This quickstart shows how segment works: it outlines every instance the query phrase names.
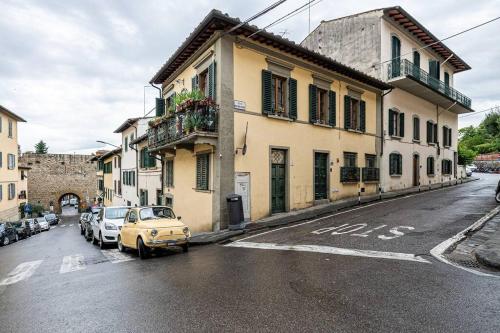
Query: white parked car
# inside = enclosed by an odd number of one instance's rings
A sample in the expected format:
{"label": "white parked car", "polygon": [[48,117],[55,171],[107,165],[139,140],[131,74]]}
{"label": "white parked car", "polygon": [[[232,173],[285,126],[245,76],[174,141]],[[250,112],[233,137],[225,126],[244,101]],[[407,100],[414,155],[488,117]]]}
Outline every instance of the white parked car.
{"label": "white parked car", "polygon": [[72,206],[74,206],[78,205],[78,200],[76,198],[72,198],[69,200],[69,204]]}
{"label": "white parked car", "polygon": [[103,248],[108,244],[116,244],[118,235],[123,225],[125,216],[128,211],[131,207],[123,206],[117,206],[115,207],[104,207],[99,211],[97,219],[97,223],[92,223],[92,240],[93,244],[99,244],[99,248]]}
{"label": "white parked car", "polygon": [[47,221],[45,217],[40,217],[36,218],[36,220],[38,223],[41,229],[41,231],[46,231],[50,230],[50,226],[48,221]]}

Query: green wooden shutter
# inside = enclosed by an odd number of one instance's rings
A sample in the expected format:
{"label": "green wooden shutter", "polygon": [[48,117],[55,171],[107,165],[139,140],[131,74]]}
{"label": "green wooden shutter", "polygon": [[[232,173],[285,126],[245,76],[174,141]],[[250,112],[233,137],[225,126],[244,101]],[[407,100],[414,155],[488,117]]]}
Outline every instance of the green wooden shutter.
{"label": "green wooden shutter", "polygon": [[317,88],[315,85],[311,84],[309,86],[309,119],[311,123],[316,123],[317,121],[317,106],[318,108],[317,101]]}
{"label": "green wooden shutter", "polygon": [[272,72],[267,70],[262,70],[262,113],[265,114],[273,114],[272,105]]}
{"label": "green wooden shutter", "polygon": [[209,97],[213,99],[215,102],[216,98],[216,64],[217,63],[213,62],[209,65],[208,70],[208,93]]}
{"label": "green wooden shutter", "polygon": [[345,129],[349,129],[351,124],[351,100],[350,96],[346,95],[344,97],[344,127]]}
{"label": "green wooden shutter", "polygon": [[367,131],[366,130],[366,105],[365,101],[360,100],[360,127],[359,129],[363,132]]}
{"label": "green wooden shutter", "polygon": [[164,115],[165,113],[165,100],[162,98],[156,98],[156,116],[159,117]]}
{"label": "green wooden shutter", "polygon": [[434,124],[433,127],[434,143],[438,143],[438,125],[436,124]]}
{"label": "green wooden shutter", "polygon": [[288,80],[289,90],[289,118],[295,120],[297,119],[297,80],[291,78]]}
{"label": "green wooden shutter", "polygon": [[335,127],[336,123],[336,92],[330,90],[329,93],[328,98],[329,96],[329,125],[333,127]]}
{"label": "green wooden shutter", "polygon": [[394,170],[394,154],[390,154],[389,157],[389,174],[392,175],[395,173]]}
{"label": "green wooden shutter", "polygon": [[196,172],[196,188],[202,190],[208,190],[209,188],[209,154],[199,154],[201,155],[197,155]]}
{"label": "green wooden shutter", "polygon": [[449,146],[452,146],[452,130],[450,127],[448,130],[448,142]]}
{"label": "green wooden shutter", "polygon": [[399,116],[400,133],[399,134],[400,137],[404,137],[404,132],[405,124],[404,117],[404,113],[400,113]]}
{"label": "green wooden shutter", "polygon": [[395,134],[394,131],[394,122],[395,112],[393,110],[389,110],[389,118],[388,116],[389,124],[389,135],[392,136]]}
{"label": "green wooden shutter", "polygon": [[431,124],[428,120],[427,125],[427,142],[430,143],[432,142],[432,122]]}

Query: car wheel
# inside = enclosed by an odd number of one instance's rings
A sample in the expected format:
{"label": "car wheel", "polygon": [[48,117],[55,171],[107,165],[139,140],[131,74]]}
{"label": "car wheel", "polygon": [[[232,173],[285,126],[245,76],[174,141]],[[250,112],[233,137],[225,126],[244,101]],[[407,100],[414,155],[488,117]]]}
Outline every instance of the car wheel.
{"label": "car wheel", "polygon": [[145,245],[142,239],[142,238],[139,237],[137,241],[137,248],[138,254],[141,259],[147,259],[149,256],[149,251],[147,247]]}
{"label": "car wheel", "polygon": [[98,243],[97,239],[93,236],[95,235],[90,236],[92,237],[92,243],[93,245],[97,245]]}
{"label": "car wheel", "polygon": [[5,246],[9,244],[10,242],[9,238],[7,237],[9,236],[4,236],[4,238],[2,244],[3,245]]}
{"label": "car wheel", "polygon": [[16,232],[15,238],[15,242],[18,242],[19,241],[19,237],[17,233]]}
{"label": "car wheel", "polygon": [[89,233],[87,229],[85,229],[84,236],[86,241],[90,241],[91,239]]}
{"label": "car wheel", "polygon": [[500,192],[496,194],[495,199],[497,203],[500,203]]}
{"label": "car wheel", "polygon": [[118,236],[117,241],[117,245],[119,252],[126,252],[126,249],[121,240],[121,236]]}
{"label": "car wheel", "polygon": [[80,229],[81,233],[81,235],[85,235],[83,234],[85,233],[83,228],[80,226],[81,231]]}
{"label": "car wheel", "polygon": [[188,252],[189,250],[189,246],[187,242],[186,244],[184,244],[181,246],[183,251],[184,252]]}
{"label": "car wheel", "polygon": [[100,248],[101,249],[105,249],[105,243],[103,242],[102,235],[103,234],[99,233],[99,239],[98,244]]}

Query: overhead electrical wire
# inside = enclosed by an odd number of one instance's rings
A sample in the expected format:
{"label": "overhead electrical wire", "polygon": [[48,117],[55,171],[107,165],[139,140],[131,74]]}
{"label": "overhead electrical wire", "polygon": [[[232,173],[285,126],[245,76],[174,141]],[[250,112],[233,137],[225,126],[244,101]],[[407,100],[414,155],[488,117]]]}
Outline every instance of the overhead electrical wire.
{"label": "overhead electrical wire", "polygon": [[492,111],[500,112],[500,106],[496,105],[498,106],[491,107],[487,109],[480,111],[475,112],[463,115],[460,115],[459,118],[460,119],[471,116],[474,116],[485,112]]}
{"label": "overhead electrical wire", "polygon": [[247,37],[249,38],[267,29],[280,23],[293,17],[294,16],[299,14],[313,6],[318,4],[324,0],[311,0],[306,3],[281,17],[262,28],[258,30]]}
{"label": "overhead electrical wire", "polygon": [[268,7],[254,15],[235,26],[226,32],[225,34],[228,34],[236,30],[242,26],[256,19],[269,12],[280,5],[287,1],[288,0],[281,0],[274,3]]}

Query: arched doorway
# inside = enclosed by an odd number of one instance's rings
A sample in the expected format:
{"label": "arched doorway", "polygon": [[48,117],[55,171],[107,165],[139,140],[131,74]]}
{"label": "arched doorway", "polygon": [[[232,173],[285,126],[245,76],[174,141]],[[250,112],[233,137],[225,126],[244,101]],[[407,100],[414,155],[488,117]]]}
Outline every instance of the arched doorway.
{"label": "arched doorway", "polygon": [[65,193],[59,196],[58,203],[58,209],[59,213],[63,216],[69,216],[78,215],[81,207],[82,207],[82,201],[80,196],[74,193]]}

